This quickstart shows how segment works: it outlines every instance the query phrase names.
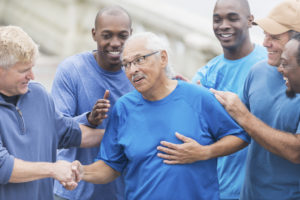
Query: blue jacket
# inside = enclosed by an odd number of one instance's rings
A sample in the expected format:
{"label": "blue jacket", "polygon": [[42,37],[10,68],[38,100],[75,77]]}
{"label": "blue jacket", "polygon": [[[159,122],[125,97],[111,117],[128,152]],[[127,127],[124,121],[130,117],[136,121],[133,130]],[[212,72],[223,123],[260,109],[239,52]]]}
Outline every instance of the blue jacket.
{"label": "blue jacket", "polygon": [[52,99],[40,84],[33,82],[29,84],[29,91],[25,94],[20,96],[16,106],[5,102],[0,95],[0,186],[0,200],[15,200],[19,199],[28,200],[53,200],[53,179],[49,178],[22,183],[8,183],[14,166],[14,158],[34,162],[55,162],[57,148],[65,148],[73,146],[79,146],[81,142],[81,132],[78,124],[70,118],[64,117],[56,110]]}

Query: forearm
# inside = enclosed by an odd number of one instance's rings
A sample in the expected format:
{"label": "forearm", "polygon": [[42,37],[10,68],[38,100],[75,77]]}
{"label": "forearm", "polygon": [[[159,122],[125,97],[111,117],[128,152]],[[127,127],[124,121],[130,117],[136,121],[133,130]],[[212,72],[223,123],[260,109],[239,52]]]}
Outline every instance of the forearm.
{"label": "forearm", "polygon": [[271,152],[280,156],[292,162],[296,163],[300,163],[300,139],[299,134],[293,134],[277,130],[270,127],[250,113],[248,113],[243,119],[238,122],[253,139],[262,146]]}
{"label": "forearm", "polygon": [[10,183],[18,183],[31,181],[41,179],[43,178],[54,177],[54,168],[53,163],[39,162],[28,162],[20,160],[15,158],[14,161],[14,165],[13,170],[11,176],[9,180]]}
{"label": "forearm", "polygon": [[224,137],[218,141],[210,145],[206,146],[207,150],[207,157],[208,159],[215,158],[228,155],[234,153],[239,150],[247,146],[249,144],[237,137],[232,135],[229,135]]}
{"label": "forearm", "polygon": [[100,160],[96,162],[95,162],[92,164],[83,166],[83,173],[82,180],[96,184],[105,184],[110,182],[117,178],[117,177],[121,174],[109,166],[104,162]]}
{"label": "forearm", "polygon": [[80,125],[80,128],[82,132],[82,138],[80,147],[84,148],[88,147],[92,147],[99,146],[100,143],[103,137],[105,130],[103,129],[95,129],[82,125]]}

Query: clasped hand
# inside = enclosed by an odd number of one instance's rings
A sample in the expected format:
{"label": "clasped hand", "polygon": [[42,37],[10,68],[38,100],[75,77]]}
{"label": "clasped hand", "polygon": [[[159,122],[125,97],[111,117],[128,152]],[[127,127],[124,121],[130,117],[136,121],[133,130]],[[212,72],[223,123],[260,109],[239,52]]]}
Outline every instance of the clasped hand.
{"label": "clasped hand", "polygon": [[56,167],[55,169],[56,173],[56,177],[53,178],[57,179],[66,189],[70,190],[74,190],[77,187],[79,182],[80,182],[83,175],[83,169],[81,164],[79,161],[75,161],[71,163],[70,163],[66,161],[58,161],[55,163]]}

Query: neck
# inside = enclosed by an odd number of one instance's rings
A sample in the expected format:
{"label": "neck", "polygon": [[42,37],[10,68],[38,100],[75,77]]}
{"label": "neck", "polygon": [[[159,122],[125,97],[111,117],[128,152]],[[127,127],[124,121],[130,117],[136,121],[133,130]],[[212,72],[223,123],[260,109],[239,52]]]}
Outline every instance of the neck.
{"label": "neck", "polygon": [[99,53],[100,52],[96,51],[94,52],[93,53],[94,57],[98,65],[98,66],[107,71],[116,72],[114,71],[119,71],[121,68],[121,64],[115,64],[117,65],[110,64],[104,61],[104,59],[100,59]]}
{"label": "neck", "polygon": [[162,99],[169,95],[176,87],[177,85],[177,80],[172,80],[166,77],[166,78],[160,81],[157,81],[155,85],[157,86],[155,88],[155,86],[150,89],[151,92],[148,93],[146,92],[142,94],[144,98],[150,101],[157,101]]}
{"label": "neck", "polygon": [[243,43],[243,44],[238,46],[238,48],[234,48],[228,49],[223,48],[224,53],[224,57],[227,59],[232,60],[237,60],[247,56],[248,55],[252,52],[255,46],[256,45],[252,44],[250,40],[248,40]]}

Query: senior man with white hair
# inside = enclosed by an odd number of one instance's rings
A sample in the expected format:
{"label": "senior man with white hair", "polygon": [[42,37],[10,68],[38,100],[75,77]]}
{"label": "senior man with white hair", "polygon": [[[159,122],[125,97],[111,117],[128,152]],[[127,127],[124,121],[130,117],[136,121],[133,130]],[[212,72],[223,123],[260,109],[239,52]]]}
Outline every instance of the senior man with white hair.
{"label": "senior man with white hair", "polygon": [[[122,97],[117,101],[113,109],[106,132],[102,141],[98,158],[101,159],[90,165],[82,166],[77,160],[73,164],[80,168],[81,173],[78,178],[91,182],[100,184],[110,182],[122,173],[125,180],[125,189],[126,199],[208,199],[212,200],[219,199],[219,193],[217,173],[217,157],[230,154],[246,146],[249,138],[243,130],[233,121],[211,93],[206,89],[185,82],[169,79],[168,74],[169,70],[167,49],[162,40],[152,33],[140,33],[129,38],[125,44],[122,58],[124,69],[128,78],[136,89]],[[168,165],[159,157],[157,147],[163,139],[175,143],[182,143],[183,138],[180,132],[197,141],[198,154],[193,156],[194,163],[178,165]]]}

